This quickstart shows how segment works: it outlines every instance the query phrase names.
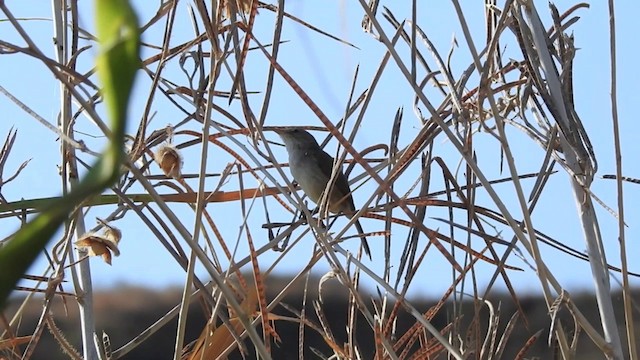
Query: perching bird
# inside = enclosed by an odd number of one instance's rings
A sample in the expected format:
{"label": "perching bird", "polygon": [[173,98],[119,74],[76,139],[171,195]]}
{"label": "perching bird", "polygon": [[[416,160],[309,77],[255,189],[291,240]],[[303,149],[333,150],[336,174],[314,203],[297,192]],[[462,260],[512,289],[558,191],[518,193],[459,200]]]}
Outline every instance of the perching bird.
{"label": "perching bird", "polygon": [[[289,158],[289,165],[291,173],[299,185],[309,198],[317,204],[319,203],[331,177],[334,164],[334,159],[320,147],[316,140],[309,132],[299,129],[278,129],[274,131],[283,139]],[[327,200],[327,206],[329,211],[336,214],[344,213],[348,218],[352,218],[356,211],[348,181],[341,169],[336,177]],[[370,250],[360,222],[356,220],[355,225],[360,235],[365,253],[371,258]]]}

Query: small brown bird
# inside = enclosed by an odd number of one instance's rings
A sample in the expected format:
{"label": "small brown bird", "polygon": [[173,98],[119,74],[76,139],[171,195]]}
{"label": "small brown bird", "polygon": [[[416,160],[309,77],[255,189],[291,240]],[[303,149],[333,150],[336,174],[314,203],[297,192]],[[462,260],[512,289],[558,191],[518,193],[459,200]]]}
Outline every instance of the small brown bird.
{"label": "small brown bird", "polygon": [[[309,132],[299,129],[278,129],[274,131],[283,139],[289,158],[289,165],[291,173],[302,189],[311,200],[318,204],[331,178],[334,161],[332,157],[321,148],[315,139]],[[336,177],[327,200],[327,206],[329,211],[336,214],[344,213],[348,218],[352,218],[356,211],[348,180],[341,170]],[[371,258],[370,250],[360,222],[356,220],[355,225],[360,235],[364,252]]]}

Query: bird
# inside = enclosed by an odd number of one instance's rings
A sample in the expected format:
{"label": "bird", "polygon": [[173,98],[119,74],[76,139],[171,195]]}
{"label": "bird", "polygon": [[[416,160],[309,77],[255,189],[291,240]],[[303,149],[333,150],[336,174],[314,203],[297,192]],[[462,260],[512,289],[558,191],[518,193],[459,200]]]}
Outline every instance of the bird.
{"label": "bird", "polygon": [[[319,204],[331,178],[335,159],[321,148],[314,137],[307,131],[296,128],[281,128],[274,130],[284,142],[289,158],[289,166],[291,174],[307,196],[315,203]],[[341,168],[331,188],[331,192],[327,198],[327,207],[330,212],[336,214],[342,213],[351,219],[356,212],[354,202],[348,181]],[[360,222],[356,219],[355,226],[360,236],[365,254],[371,259],[371,254],[369,246]]]}

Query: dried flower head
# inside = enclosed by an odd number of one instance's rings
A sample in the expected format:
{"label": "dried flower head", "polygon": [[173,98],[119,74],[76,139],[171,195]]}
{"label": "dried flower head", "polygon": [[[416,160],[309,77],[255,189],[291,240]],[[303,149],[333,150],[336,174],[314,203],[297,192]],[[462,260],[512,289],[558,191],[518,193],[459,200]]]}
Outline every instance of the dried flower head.
{"label": "dried flower head", "polygon": [[166,176],[173,178],[177,180],[181,178],[182,158],[179,153],[177,149],[174,145],[170,144],[163,144],[157,151],[154,155],[156,161]]}

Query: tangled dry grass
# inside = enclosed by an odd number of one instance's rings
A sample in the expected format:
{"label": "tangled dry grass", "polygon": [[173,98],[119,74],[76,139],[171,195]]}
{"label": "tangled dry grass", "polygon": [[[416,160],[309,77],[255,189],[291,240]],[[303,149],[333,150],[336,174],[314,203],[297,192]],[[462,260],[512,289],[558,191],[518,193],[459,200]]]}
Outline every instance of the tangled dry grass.
{"label": "tangled dry grass", "polygon": [[[282,34],[291,23],[321,39],[349,49],[357,46],[287,11],[283,1],[271,4],[254,1],[162,1],[141,17],[143,43],[141,76],[148,87],[138,87],[135,96],[143,106],[129,120],[128,160],[118,183],[107,193],[79,205],[49,253],[49,268],[42,274],[28,274],[38,284],[21,291],[45,294],[44,298],[27,297],[25,301],[42,301],[42,318],[31,335],[20,338],[14,332],[21,310],[1,316],[5,327],[0,347],[7,358],[30,358],[45,327],[54,334],[69,358],[114,359],[123,357],[163,325],[178,316],[173,359],[221,359],[236,351],[267,360],[278,341],[299,341],[299,358],[326,357],[355,360],[370,352],[380,359],[474,358],[499,359],[522,311],[502,317],[487,297],[498,282],[519,307],[519,296],[510,280],[519,271],[534,273],[549,316],[550,342],[562,358],[571,359],[583,342],[593,342],[606,357],[620,358],[636,353],[634,323],[628,319],[621,338],[610,297],[609,271],[620,271],[628,291],[626,261],[619,270],[606,264],[595,207],[621,213],[600,203],[590,186],[598,169],[594,150],[575,106],[573,84],[576,35],[568,35],[587,4],[541,10],[534,1],[484,1],[484,28],[470,28],[459,1],[452,1],[455,17],[446,20],[460,24],[466,66],[451,66],[460,51],[454,46],[446,55],[426,30],[414,1],[400,11],[359,0],[358,22],[379,56],[371,74],[362,75],[355,68],[350,91],[339,102],[345,108],[338,120],[314,100],[319,97],[286,50],[303,44],[289,44]],[[128,228],[116,229],[120,220],[133,218],[184,271],[185,283],[181,303],[128,343],[112,349],[108,336],[96,337],[88,256],[99,255],[111,262],[120,251],[120,231],[126,240]],[[62,92],[59,116],[54,120],[27,114],[52,127],[61,140],[63,188],[71,187],[101,144],[80,130],[100,131],[84,114],[90,107],[100,114],[101,100],[90,63],[94,40],[76,0],[54,5],[55,57],[46,57],[25,31],[19,33],[27,47],[0,39],[1,54],[34,58],[57,69]],[[273,143],[273,128],[286,125],[327,132],[339,147],[330,148],[354,185],[360,216],[374,241],[374,263],[364,262],[348,235],[354,221],[336,221],[309,210],[302,194],[288,175],[282,149]],[[588,256],[539,230],[532,218],[552,176],[563,175],[578,202],[581,232]],[[583,314],[597,309],[579,309],[548,266],[540,243],[591,263],[601,323],[590,323]],[[326,320],[322,289],[326,282],[337,282],[349,293],[347,340],[339,343]],[[58,330],[48,304],[60,296],[82,310],[83,350],[75,349]],[[314,321],[303,310],[287,306],[288,316],[273,311],[292,288],[320,270],[325,273],[315,294],[304,301],[314,304]],[[429,309],[417,309],[406,295],[431,277],[449,276],[452,281],[437,304]],[[191,301],[200,301],[208,320],[199,338],[186,347],[185,326]],[[45,198],[1,202],[1,215],[26,221],[28,214],[38,212]],[[265,296],[272,272],[282,263],[296,266],[297,275],[275,296]],[[302,340],[308,331],[322,337],[333,353],[315,354]],[[85,210],[99,206],[110,209],[94,229],[88,229]],[[277,324],[282,321],[299,323],[299,339],[281,339]],[[468,296],[478,302],[469,322],[461,328],[462,307],[455,305]],[[360,327],[369,328],[375,349],[362,349],[355,339]],[[7,23],[18,30],[26,20],[14,17],[10,3],[0,2]],[[396,333],[395,324],[400,313],[412,315],[414,323],[408,332]],[[0,162],[2,170],[17,136],[13,131],[7,137]],[[488,142],[498,151],[491,164],[478,160]],[[451,316],[448,325],[436,329],[430,320],[443,310]],[[380,86],[391,86],[406,102],[396,105]],[[520,167],[535,151],[533,170],[522,174]],[[377,102],[394,109],[393,119],[378,112]],[[625,315],[632,316],[632,300],[625,291]],[[374,296],[359,291],[362,282],[377,290]],[[3,185],[19,177],[26,164],[12,176],[4,176]],[[525,358],[531,342],[525,342],[516,357]],[[434,269],[428,259],[438,258],[445,268]],[[299,107],[286,123],[277,117]],[[490,321],[481,320],[480,311],[491,309]],[[523,150],[517,146],[523,138],[534,146]],[[569,324],[556,316],[561,312],[571,313]],[[169,127],[153,119],[172,117]],[[177,30],[192,26],[190,38]],[[11,96],[12,101],[29,110],[22,100]],[[477,42],[479,32],[486,34],[484,41]],[[443,143],[449,154],[441,155]]]}

